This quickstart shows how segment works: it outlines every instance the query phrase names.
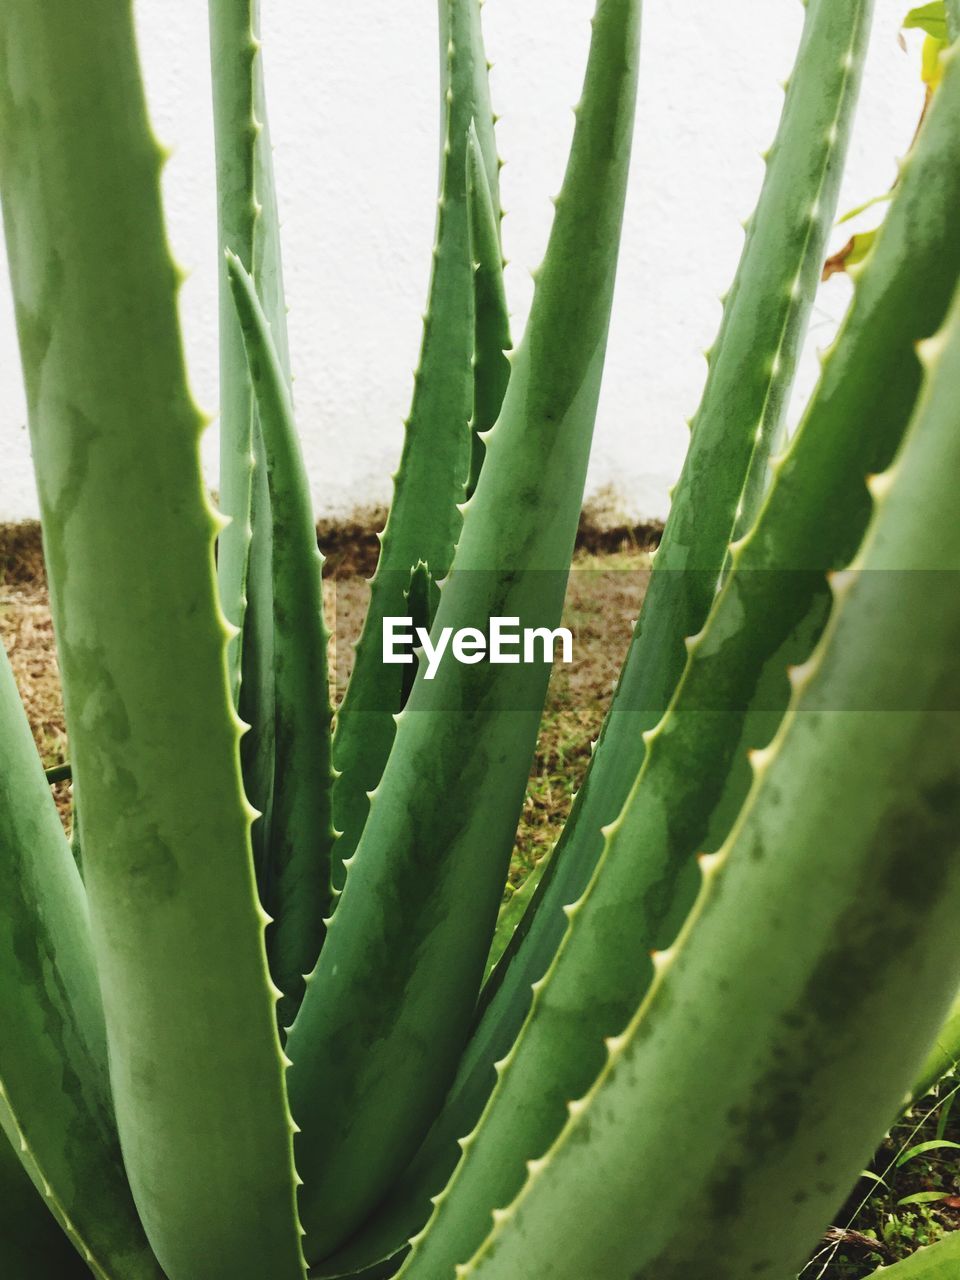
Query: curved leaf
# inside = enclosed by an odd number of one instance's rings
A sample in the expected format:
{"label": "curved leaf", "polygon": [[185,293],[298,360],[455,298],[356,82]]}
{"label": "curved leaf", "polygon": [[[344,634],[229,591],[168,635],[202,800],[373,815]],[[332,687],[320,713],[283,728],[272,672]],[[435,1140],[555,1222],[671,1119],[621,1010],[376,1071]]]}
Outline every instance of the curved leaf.
{"label": "curved leaf", "polygon": [[40,1194],[28,1177],[9,1142],[0,1134],[0,1267],[7,1280],[33,1280],[37,1277],[56,1277],[60,1280],[90,1280],[90,1271],[70,1243],[66,1235],[44,1204]]}
{"label": "curved leaf", "polygon": [[105,1010],[112,1091],[127,1173],[149,1239],[169,1280],[303,1275],[292,1157],[292,1131],[249,843],[251,817],[239,775],[239,725],[231,705],[226,657],[227,630],[217,599],[212,550],[217,525],[206,498],[198,454],[202,420],[187,391],[176,311],[177,275],[166,246],[159,195],[162,154],[148,127],[129,3],[13,0],[0,9],[2,148],[0,176],[71,750],[83,807],[83,862],[97,969]]}
{"label": "curved leaf", "polygon": [[949,1073],[955,1071],[960,1064],[960,994],[959,992],[919,1072],[910,1094],[910,1103],[917,1101],[932,1089],[937,1082]]}
{"label": "curved leaf", "polygon": [[642,734],[656,725],[670,701],[686,659],[685,639],[699,631],[713,602],[717,582],[734,530],[748,469],[765,465],[756,434],[768,449],[776,435],[819,276],[824,247],[834,215],[873,7],[864,0],[822,1],[807,5],[804,33],[758,206],[750,224],[736,280],[727,298],[720,333],[712,353],[705,392],[692,426],[691,442],[618,687],[551,867],[532,906],[535,914],[522,945],[523,963],[512,976],[513,950],[508,950],[487,999],[505,982],[510,990],[501,998],[525,1012],[530,985],[543,974],[566,927],[562,908],[580,897],[602,850],[601,828],[618,817],[646,754]]}
{"label": "curved leaf", "polygon": [[[923,347],[928,380],[903,447],[890,470],[870,483],[876,510],[863,548],[849,571],[832,579],[836,608],[813,659],[792,673],[793,702],[773,745],[751,757],[756,782],[721,854],[703,860],[701,895],[675,946],[655,957],[656,978],[649,994],[624,1031],[607,1042],[607,1061],[587,1095],[570,1103],[568,1123],[552,1148],[530,1166],[526,1185],[461,1275],[468,1277],[579,1277],[588,1272],[640,1280],[694,1274],[708,1253],[716,1280],[774,1280],[794,1272],[876,1144],[916,1068],[917,1048],[936,1026],[960,979],[960,961],[948,926],[960,907],[960,687],[955,663],[960,637],[960,524],[953,518],[960,443],[955,427],[960,391],[960,290],[944,330]],[[684,1177],[664,1180],[659,1172],[682,1150]],[[575,911],[587,910],[601,876]]]}
{"label": "curved leaf", "polygon": [[[397,739],[289,1042],[293,1111],[302,1130],[297,1149],[305,1184],[302,1202],[311,1262],[326,1255],[357,1227],[409,1160],[443,1099],[465,1039],[494,926],[549,675],[549,664],[467,665],[445,661],[431,684],[420,675],[397,726]],[[569,166],[524,340],[517,352],[503,411],[487,442],[487,458],[468,508],[453,570],[443,588],[433,633],[515,616],[522,625],[558,625],[579,516],[606,342],[633,124],[639,21],[636,0],[600,0]]]}
{"label": "curved leaf", "polygon": [[331,903],[330,854],[334,840],[332,820],[331,708],[328,683],[327,652],[328,637],[323,613],[322,566],[310,496],[285,375],[252,279],[235,255],[229,255],[228,267],[250,368],[267,464],[272,518],[276,726],[276,770],[267,856],[261,887],[263,906],[274,921],[266,933],[272,976],[283,993],[277,1013],[282,1028],[292,1023],[304,990],[303,976],[316,964]]}
{"label": "curved leaf", "polygon": [[[105,1031],[83,887],[53,801],[5,653],[0,646],[0,877],[6,889],[0,900],[0,1129],[0,1176],[15,1204],[22,1203],[27,1173],[8,1168],[14,1149],[42,1193],[29,1187],[33,1200],[10,1226],[10,1251],[16,1238],[37,1238],[39,1251],[60,1253],[67,1234],[102,1280],[119,1275],[135,1280],[162,1280],[160,1269],[149,1247],[131,1195],[120,1152],[107,1072]],[[0,1217],[14,1216],[0,1195]],[[0,1231],[0,1259],[4,1259],[4,1235]]]}
{"label": "curved leaf", "polygon": [[494,206],[499,208],[498,171],[478,0],[439,0],[443,115],[441,177],[433,267],[420,356],[389,517],[382,534],[380,556],[350,681],[337,715],[333,755],[338,774],[334,793],[336,826],[340,833],[332,879],[339,889],[344,881],[343,865],[357,847],[369,809],[369,795],[379,783],[397,731],[394,718],[404,704],[404,668],[381,662],[383,618],[405,615],[404,598],[411,570],[421,561],[437,583],[447,575],[462,526],[461,509],[470,470],[472,444],[469,427],[475,391],[474,353],[476,309],[467,197],[467,139],[474,126]]}
{"label": "curved leaf", "polygon": [[935,1244],[919,1250],[907,1259],[888,1267],[882,1267],[873,1275],[879,1280],[955,1280],[960,1262],[960,1232],[954,1232]]}

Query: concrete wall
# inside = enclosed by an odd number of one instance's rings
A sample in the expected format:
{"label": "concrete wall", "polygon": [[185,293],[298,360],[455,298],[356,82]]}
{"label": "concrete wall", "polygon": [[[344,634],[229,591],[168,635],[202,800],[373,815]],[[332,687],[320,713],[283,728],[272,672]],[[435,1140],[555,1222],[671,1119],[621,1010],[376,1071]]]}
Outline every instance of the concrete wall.
{"label": "concrete wall", "polygon": [[[319,516],[337,516],[388,500],[416,358],[433,231],[438,127],[435,0],[375,0],[337,5],[308,0],[264,0],[264,37],[291,309],[290,322],[301,428]],[[797,0],[647,0],[637,142],[607,372],[588,487],[634,520],[662,516],[686,446],[685,420],[695,408],[706,368],[700,353],[714,337],[720,314],[717,298],[729,282],[743,242],[739,223],[752,209],[763,176],[759,155],[773,136],[803,15]],[[593,0],[489,0],[484,11],[502,156],[509,291],[518,332],[530,301],[529,269],[540,261],[550,222],[550,196],[559,188],[585,58]],[[195,390],[201,405],[216,409],[215,217],[205,7],[200,0],[136,0],[145,73],[157,132],[175,151],[165,179],[170,233],[178,260],[192,273],[182,295],[184,332]],[[917,121],[921,100],[915,32],[907,55],[898,45],[898,29],[909,0],[880,0],[842,209],[888,188]],[[0,520],[37,514],[8,291],[0,286]],[[848,300],[848,282],[836,278],[821,290],[800,383],[808,391],[816,374],[815,345],[825,346]],[[214,485],[216,445],[213,429],[204,443]]]}

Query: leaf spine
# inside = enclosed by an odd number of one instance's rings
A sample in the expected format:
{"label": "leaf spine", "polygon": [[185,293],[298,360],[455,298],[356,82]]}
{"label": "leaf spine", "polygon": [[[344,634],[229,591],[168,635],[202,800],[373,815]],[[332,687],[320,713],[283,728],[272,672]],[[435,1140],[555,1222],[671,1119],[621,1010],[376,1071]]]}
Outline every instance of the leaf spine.
{"label": "leaf spine", "polygon": [[775,754],[770,746],[748,750],[747,757],[755,778],[762,778],[770,764]]}
{"label": "leaf spine", "polygon": [[708,852],[702,852],[697,855],[697,862],[704,881],[710,880],[716,875],[726,859],[726,854],[722,851],[712,853]]}
{"label": "leaf spine", "polygon": [[887,496],[893,486],[894,478],[894,473],[892,468],[885,471],[867,476],[866,483],[868,490],[875,503],[882,502]]}
{"label": "leaf spine", "polygon": [[847,594],[859,575],[855,569],[851,568],[840,570],[832,571],[827,574],[827,581],[835,601],[841,601]]}

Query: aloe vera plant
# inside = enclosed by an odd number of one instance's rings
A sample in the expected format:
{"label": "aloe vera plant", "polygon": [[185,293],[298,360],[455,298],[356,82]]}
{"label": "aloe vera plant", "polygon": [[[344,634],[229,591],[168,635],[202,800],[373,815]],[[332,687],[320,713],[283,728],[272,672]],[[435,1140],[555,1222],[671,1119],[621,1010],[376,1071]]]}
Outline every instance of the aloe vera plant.
{"label": "aloe vera plant", "polygon": [[[801,44],[654,569],[616,694],[565,831],[540,878],[498,915],[550,664],[440,661],[436,671],[382,662],[385,620],[410,614],[432,640],[504,617],[549,633],[560,621],[602,376],[635,114],[640,0],[598,0],[570,158],[528,321],[514,347],[503,280],[497,155],[478,0],[440,0],[442,140],[436,242],[420,364],[366,622],[342,706],[330,706],[321,559],[296,428],[256,0],[209,0],[221,258],[221,508],[207,497],[197,451],[205,421],[188,392],[158,186],[164,155],[147,122],[129,0],[7,0],[0,10],[0,183],[76,789],[74,849],[63,832],[8,663],[0,665],[0,1126],[0,1266],[12,1279],[92,1274],[104,1280],[294,1280],[298,1278],[780,1280],[795,1274],[905,1098],[955,1063],[960,893],[960,526],[956,519],[960,398],[960,53],[945,53],[941,82],[798,430],[784,443],[783,417],[833,218],[871,21],[872,0],[808,0]],[[881,1274],[933,1280],[956,1272],[956,1237]]]}

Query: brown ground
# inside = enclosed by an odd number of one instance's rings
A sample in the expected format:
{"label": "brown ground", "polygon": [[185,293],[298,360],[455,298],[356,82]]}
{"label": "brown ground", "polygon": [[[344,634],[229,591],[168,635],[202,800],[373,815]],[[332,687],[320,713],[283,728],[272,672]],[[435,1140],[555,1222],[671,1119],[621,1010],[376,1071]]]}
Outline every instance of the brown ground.
{"label": "brown ground", "polygon": [[[583,553],[600,556],[616,553],[628,553],[657,545],[663,527],[656,521],[635,525],[623,511],[615,494],[608,490],[600,490],[582,510],[577,536],[577,546]],[[378,530],[382,529],[386,519],[385,508],[372,507],[357,512],[348,520],[323,520],[318,523],[318,539],[326,557],[328,573],[338,578],[371,575],[375,569],[379,552]],[[0,565],[2,561],[3,532],[0,528]]]}
{"label": "brown ground", "polygon": [[[627,548],[599,556],[582,549],[577,555],[568,593],[565,623],[574,633],[574,664],[555,668],[519,831],[511,879],[518,882],[553,842],[565,820],[572,796],[578,786],[626,649],[648,574],[649,554],[629,544],[629,535],[617,534]],[[10,657],[43,762],[48,767],[65,762],[69,756],[55,648],[42,561],[34,532],[27,530],[16,535],[8,531],[0,542],[0,636]],[[341,695],[352,665],[353,643],[360,631],[369,587],[363,577],[345,572],[355,560],[331,557],[339,572],[325,581],[325,596],[332,633],[331,660],[337,699]],[[57,783],[55,792],[64,820],[69,821],[69,785]]]}
{"label": "brown ground", "polygon": [[[578,551],[569,583],[564,622],[573,632],[574,663],[554,669],[517,839],[511,879],[516,884],[549,848],[565,822],[572,797],[578,788],[626,651],[649,572],[649,553],[634,547],[596,556],[585,550]],[[353,662],[352,642],[359,633],[366,607],[367,583],[355,575],[327,582],[327,606],[332,635],[331,664],[335,672],[335,697],[341,696]]]}
{"label": "brown ground", "polygon": [[[40,578],[15,582],[0,581],[0,636],[6,648],[25,704],[39,752],[46,768],[63,763],[68,759],[67,739],[64,721],[59,675],[45,582]],[[54,789],[62,817],[69,818],[70,786],[59,782]]]}

